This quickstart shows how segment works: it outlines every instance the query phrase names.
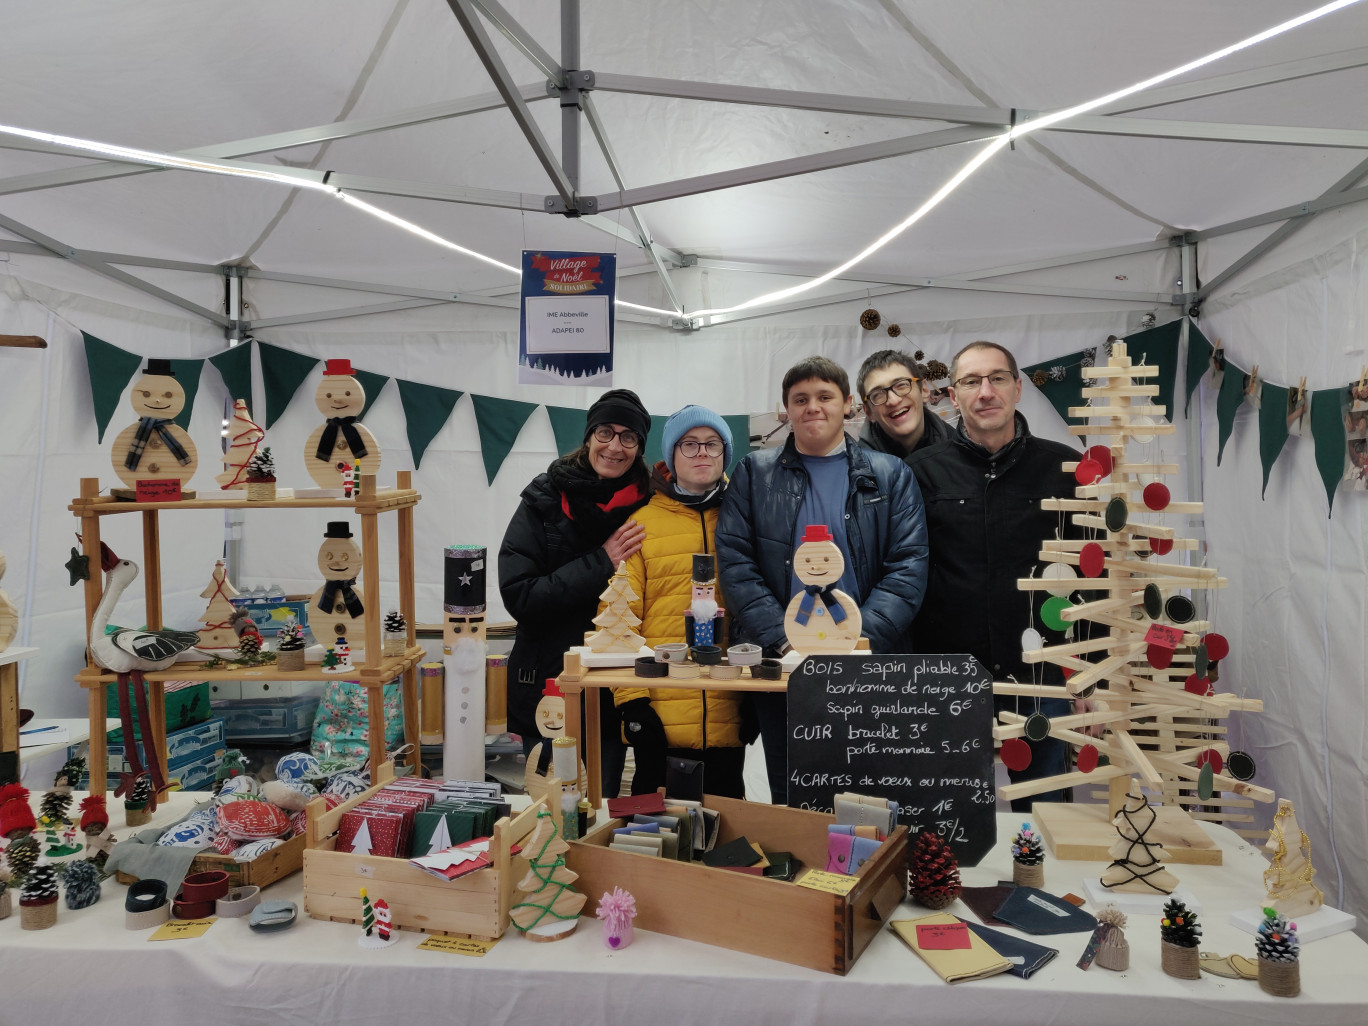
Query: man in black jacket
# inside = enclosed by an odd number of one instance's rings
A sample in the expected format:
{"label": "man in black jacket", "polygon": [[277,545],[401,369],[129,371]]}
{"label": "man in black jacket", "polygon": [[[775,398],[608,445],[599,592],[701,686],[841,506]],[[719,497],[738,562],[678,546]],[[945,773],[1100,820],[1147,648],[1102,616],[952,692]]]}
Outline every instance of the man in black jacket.
{"label": "man in black jacket", "polygon": [[926,368],[906,354],[893,350],[883,350],[870,355],[860,367],[856,381],[867,418],[866,424],[859,437],[859,442],[867,448],[906,459],[913,453],[949,437],[954,430],[939,415],[926,411],[926,403],[929,393]]}
{"label": "man in black jacket", "polygon": [[[918,451],[908,459],[923,492],[932,558],[925,601],[912,629],[916,652],[972,653],[998,680],[1062,684],[1061,670],[1052,664],[1025,664],[1022,659],[1022,633],[1033,626],[1050,642],[1060,638],[1042,624],[1038,611],[1047,593],[1019,591],[1016,580],[1038,572],[1041,543],[1062,528],[1074,535],[1061,513],[1041,510],[1042,498],[1073,497],[1075,482],[1061,464],[1082,458],[1073,448],[1031,435],[1024,417],[1015,411],[1023,386],[1012,353],[995,343],[978,341],[960,350],[951,366],[952,400],[961,414],[959,429],[948,439]],[[1013,781],[1036,779],[1067,771],[1067,748],[1061,740],[1049,738],[1031,743],[1032,759],[1026,770],[1008,771]],[[1034,699],[997,698],[996,707],[1030,714],[1038,708]],[[1071,711],[1065,699],[1040,701],[1038,710],[1047,716],[1064,715]],[[1063,791],[1013,801],[1014,811],[1029,811],[1031,801],[1064,801]]]}

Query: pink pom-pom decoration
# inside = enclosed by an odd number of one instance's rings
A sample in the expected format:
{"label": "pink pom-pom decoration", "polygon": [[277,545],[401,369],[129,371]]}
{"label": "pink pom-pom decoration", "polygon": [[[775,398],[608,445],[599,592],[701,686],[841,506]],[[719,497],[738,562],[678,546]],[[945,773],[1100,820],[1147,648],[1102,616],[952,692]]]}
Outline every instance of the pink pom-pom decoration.
{"label": "pink pom-pom decoration", "polygon": [[612,950],[619,950],[630,945],[634,937],[633,921],[637,914],[634,896],[620,888],[615,887],[612,893],[605,892],[599,901],[596,914],[604,922],[603,935],[605,946]]}

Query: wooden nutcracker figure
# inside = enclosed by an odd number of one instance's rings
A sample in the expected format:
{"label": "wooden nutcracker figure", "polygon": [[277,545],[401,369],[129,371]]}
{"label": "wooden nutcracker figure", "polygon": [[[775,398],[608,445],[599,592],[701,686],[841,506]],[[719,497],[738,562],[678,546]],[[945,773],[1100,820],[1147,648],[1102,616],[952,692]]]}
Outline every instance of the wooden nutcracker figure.
{"label": "wooden nutcracker figure", "polygon": [[316,405],[328,420],[310,435],[305,445],[305,463],[311,477],[320,488],[343,488],[343,470],[349,470],[364,457],[367,474],[379,474],[381,455],[376,439],[357,419],[365,406],[365,394],[347,359],[329,359],[315,395]]}
{"label": "wooden nutcracker figure", "polygon": [[362,555],[346,522],[329,522],[319,551],[317,564],[325,580],[324,585],[314,593],[310,600],[309,621],[316,639],[326,647],[343,635],[362,635],[364,606],[355,585],[362,568]]}
{"label": "wooden nutcracker figure", "polygon": [[143,376],[133,386],[129,398],[140,420],[122,431],[114,441],[111,454],[114,471],[128,489],[135,492],[138,481],[178,481],[182,488],[182,497],[194,497],[184,488],[197,469],[197,451],[187,432],[172,421],[185,406],[185,391],[175,377],[168,359],[149,359]]}
{"label": "wooden nutcracker figure", "polygon": [[724,645],[725,640],[722,636],[722,628],[725,612],[716,602],[716,577],[715,560],[713,554],[693,554],[692,561],[691,599],[690,607],[685,611],[685,639],[692,645]]}
{"label": "wooden nutcracker figure", "polygon": [[794,572],[804,588],[789,602],[784,619],[786,636],[793,649],[804,654],[845,654],[853,651],[861,635],[862,619],[858,606],[850,596],[835,587],[844,572],[844,558],[825,525],[807,525],[802,542],[795,551]]}
{"label": "wooden nutcracker figure", "polygon": [[487,647],[485,633],[487,551],[484,547],[453,545],[444,550],[444,613],[443,644],[445,671],[444,766],[447,779],[481,780],[484,776],[484,708]]}

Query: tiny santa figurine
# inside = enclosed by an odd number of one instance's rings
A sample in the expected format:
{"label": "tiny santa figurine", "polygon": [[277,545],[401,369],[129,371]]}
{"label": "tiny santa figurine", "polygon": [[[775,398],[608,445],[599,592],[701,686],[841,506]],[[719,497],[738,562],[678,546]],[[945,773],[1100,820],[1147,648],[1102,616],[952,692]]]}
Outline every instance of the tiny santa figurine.
{"label": "tiny santa figurine", "polygon": [[357,420],[366,404],[365,394],[359,381],[354,377],[349,359],[329,359],[315,395],[316,406],[328,420],[311,434],[305,444],[305,460],[308,473],[320,488],[340,488],[344,486],[343,472],[352,469],[359,459],[366,458],[367,472],[379,474],[381,455],[375,437]]}
{"label": "tiny santa figurine", "polygon": [[850,596],[836,587],[845,571],[844,557],[825,525],[807,525],[801,542],[795,551],[794,573],[803,588],[790,600],[784,619],[786,636],[793,649],[804,654],[846,654],[853,651],[861,634],[862,618],[858,606]]}
{"label": "tiny santa figurine", "polygon": [[392,914],[387,902],[383,899],[378,899],[374,904],[374,910],[376,922],[376,932],[380,940],[386,943],[391,942]]}
{"label": "tiny santa figurine", "polygon": [[714,557],[710,554],[693,554],[692,561],[691,604],[685,615],[685,637],[693,646],[722,645],[720,634],[721,622],[725,612],[716,602],[716,574]]}

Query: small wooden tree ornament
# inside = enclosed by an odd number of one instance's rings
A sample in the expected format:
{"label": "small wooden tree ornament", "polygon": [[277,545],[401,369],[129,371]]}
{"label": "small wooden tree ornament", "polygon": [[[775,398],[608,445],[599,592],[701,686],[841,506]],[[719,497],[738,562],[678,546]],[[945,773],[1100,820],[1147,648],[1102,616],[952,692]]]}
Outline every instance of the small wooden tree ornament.
{"label": "small wooden tree ornament", "polygon": [[844,572],[844,557],[825,525],[807,525],[801,542],[795,552],[794,571],[803,588],[789,603],[784,619],[786,637],[794,650],[804,654],[847,654],[854,651],[861,635],[862,619],[858,605],[850,596],[835,587]]}
{"label": "small wooden tree ornament", "polygon": [[210,582],[200,596],[210,601],[198,620],[206,625],[198,631],[199,637],[196,647],[211,652],[227,652],[236,651],[239,643],[232,622],[236,609],[230,601],[240,593],[226,578],[226,568],[223,560],[218,560],[212,573]]}
{"label": "small wooden tree ornament", "polygon": [[625,561],[619,564],[605,591],[598,597],[607,605],[592,622],[601,628],[586,639],[586,643],[592,652],[635,653],[645,644],[644,638],[633,629],[641,624],[641,619],[630,609],[630,603],[640,599],[630,587]]}
{"label": "small wooden tree ornament", "polygon": [[354,634],[359,635],[364,609],[360,595],[355,586],[362,568],[362,553],[354,541],[348,522],[329,522],[318,555],[317,565],[326,582],[310,597],[309,620],[316,639],[325,646],[331,645],[340,637]]}
{"label": "small wooden tree ornament", "polygon": [[[5,651],[17,634],[18,624],[18,613],[17,608],[4,590],[0,587],[0,652]],[[7,564],[4,554],[0,551],[0,580],[4,576]]]}
{"label": "small wooden tree ornament", "polygon": [[1321,908],[1323,904],[1323,894],[1313,881],[1315,872],[1310,860],[1310,840],[1297,824],[1292,801],[1281,798],[1265,849],[1272,853],[1272,865],[1262,874],[1268,894],[1268,905],[1276,912],[1287,918],[1303,917]]}
{"label": "small wooden tree ornament", "polygon": [[149,359],[143,376],[133,386],[129,399],[140,420],[122,431],[114,440],[111,455],[114,472],[129,491],[135,493],[138,480],[178,481],[182,488],[182,497],[194,497],[184,488],[197,469],[197,451],[187,432],[173,421],[185,406],[185,391],[176,379],[169,359]]}
{"label": "small wooden tree ornament", "polygon": [[1178,879],[1161,864],[1169,855],[1162,846],[1145,838],[1156,821],[1156,811],[1144,800],[1138,779],[1133,779],[1126,803],[1112,822],[1119,836],[1109,851],[1113,860],[1101,877],[1102,886],[1112,890],[1131,892],[1171,894],[1178,884]]}
{"label": "small wooden tree ornament", "polygon": [[328,420],[310,435],[305,444],[305,465],[312,479],[320,488],[343,488],[342,473],[364,458],[367,473],[379,475],[382,454],[375,438],[357,419],[365,407],[365,393],[360,383],[353,375],[350,361],[345,359],[329,359],[315,395],[316,406]]}
{"label": "small wooden tree ornament", "polygon": [[555,826],[556,815],[544,808],[537,813],[537,824],[532,836],[524,845],[522,856],[527,861],[528,871],[516,886],[518,900],[512,906],[510,917],[516,928],[530,939],[543,942],[559,940],[572,934],[578,925],[578,915],[587,898],[573,889],[572,885],[579,876],[566,866],[564,855],[569,847]]}
{"label": "small wooden tree ornament", "polygon": [[245,483],[249,464],[260,448],[266,430],[251,419],[246,400],[236,398],[232,417],[227,428],[228,448],[222,457],[226,469],[215,477],[223,490],[239,488]]}

